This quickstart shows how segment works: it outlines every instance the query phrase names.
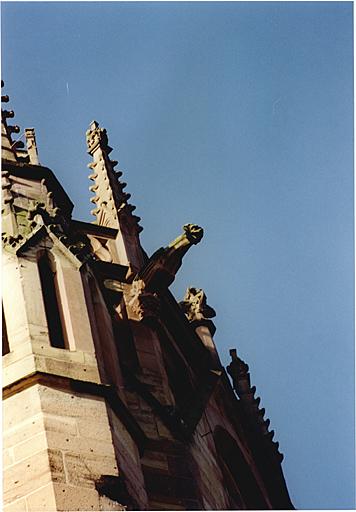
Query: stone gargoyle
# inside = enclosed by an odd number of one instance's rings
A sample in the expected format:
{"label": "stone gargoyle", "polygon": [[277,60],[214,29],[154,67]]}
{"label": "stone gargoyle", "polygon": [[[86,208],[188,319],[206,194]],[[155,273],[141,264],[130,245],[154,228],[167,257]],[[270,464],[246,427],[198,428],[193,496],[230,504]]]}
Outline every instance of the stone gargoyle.
{"label": "stone gargoyle", "polygon": [[203,229],[195,224],[187,224],[183,226],[184,232],[178,237],[170,243],[167,247],[158,249],[149,259],[145,265],[136,276],[135,280],[139,279],[145,282],[146,289],[153,290],[158,290],[168,287],[174,280],[177,272],[182,264],[182,259],[191,246],[199,243],[203,236]]}

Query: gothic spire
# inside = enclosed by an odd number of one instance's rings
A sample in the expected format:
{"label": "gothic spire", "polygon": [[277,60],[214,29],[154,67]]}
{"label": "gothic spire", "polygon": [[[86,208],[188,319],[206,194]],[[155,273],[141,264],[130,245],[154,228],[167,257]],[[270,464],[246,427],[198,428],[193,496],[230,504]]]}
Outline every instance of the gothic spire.
{"label": "gothic spire", "polygon": [[108,138],[106,129],[100,127],[96,121],[92,121],[86,133],[86,137],[88,152],[94,160],[87,166],[93,170],[89,177],[94,183],[89,189],[95,194],[90,200],[95,204],[95,208],[91,212],[96,218],[96,224],[113,228],[118,229],[121,236],[119,243],[121,247],[121,263],[130,265],[132,269],[137,271],[143,263],[142,251],[139,240],[139,233],[143,230],[139,223],[140,218],[132,214],[136,207],[128,203],[130,196],[131,195],[123,191],[127,184],[119,180],[123,173],[114,169],[118,162],[114,160],[111,160],[109,156],[112,150],[108,143]]}

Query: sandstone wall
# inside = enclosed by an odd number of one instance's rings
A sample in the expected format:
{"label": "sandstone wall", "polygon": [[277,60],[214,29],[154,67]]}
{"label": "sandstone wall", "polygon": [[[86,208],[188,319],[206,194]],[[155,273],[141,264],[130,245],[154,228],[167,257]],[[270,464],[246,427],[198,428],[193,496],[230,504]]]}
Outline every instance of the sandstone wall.
{"label": "sandstone wall", "polygon": [[[123,510],[123,505],[107,496],[100,495],[96,488],[97,483],[103,476],[117,483],[122,475],[122,467],[126,468],[130,480],[139,460],[136,446],[119,420],[108,410],[104,398],[67,391],[36,384],[7,398],[4,403],[4,460],[4,512],[25,512],[84,510]],[[135,490],[137,502],[143,506],[146,498],[142,481],[137,473]],[[110,423],[112,423],[116,445],[120,453],[117,461]]]}

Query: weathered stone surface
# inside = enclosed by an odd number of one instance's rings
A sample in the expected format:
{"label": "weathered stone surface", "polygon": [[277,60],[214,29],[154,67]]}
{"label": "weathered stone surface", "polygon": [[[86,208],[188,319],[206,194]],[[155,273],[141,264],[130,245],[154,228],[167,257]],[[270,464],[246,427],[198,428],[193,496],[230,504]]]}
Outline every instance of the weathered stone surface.
{"label": "weathered stone surface", "polygon": [[9,450],[4,449],[3,452],[3,459],[2,457],[3,468],[5,468],[8,466],[12,465],[14,462],[14,458],[12,453],[12,449],[7,449]]}
{"label": "weathered stone surface", "polygon": [[69,362],[64,360],[47,357],[35,356],[35,364],[36,370],[54,375],[57,375],[67,377],[74,379],[100,383],[100,378],[97,366],[91,366],[84,364],[79,364],[76,362]]}
{"label": "weathered stone surface", "polygon": [[47,449],[48,448],[46,432],[43,430],[36,435],[31,437],[25,441],[18,444],[13,447],[13,452],[15,461],[17,462],[30,456],[36,453]]}
{"label": "weathered stone surface", "polygon": [[43,421],[45,430],[49,433],[52,432],[58,432],[64,434],[68,434],[74,436],[78,434],[77,422],[75,418],[68,417],[64,417],[59,415],[47,414],[43,414]]}
{"label": "weathered stone surface", "polygon": [[112,442],[112,435],[110,431],[107,427],[107,422],[106,418],[87,418],[89,417],[81,418],[80,417],[75,419],[78,430],[79,435],[86,438],[101,441]]}
{"label": "weathered stone surface", "polygon": [[3,511],[6,512],[28,512],[27,504],[25,499],[20,499],[14,501],[10,504],[4,506]]}
{"label": "weathered stone surface", "polygon": [[3,386],[7,386],[16,382],[25,376],[35,373],[36,369],[36,364],[34,355],[29,355],[10,364],[3,369]]}
{"label": "weathered stone surface", "polygon": [[54,491],[56,506],[56,510],[65,512],[77,510],[82,511],[96,511],[100,510],[99,505],[99,497],[97,491],[93,489],[83,488],[66,484],[58,484],[54,483]]}
{"label": "weathered stone surface", "polygon": [[111,439],[106,441],[80,436],[75,436],[52,431],[48,431],[46,434],[46,438],[49,448],[57,449],[63,452],[71,452],[80,454],[85,458],[86,455],[97,454],[112,456],[113,452],[113,445]]}
{"label": "weathered stone surface", "polygon": [[13,447],[18,444],[23,442],[36,435],[43,431],[43,417],[41,412],[17,424],[12,428],[4,430],[3,437],[3,447],[6,448]]}
{"label": "weathered stone surface", "polygon": [[70,392],[65,390],[59,390],[43,386],[39,386],[39,393],[43,412],[51,414],[73,417],[90,418],[100,418],[105,417],[105,402],[104,398]]}
{"label": "weathered stone surface", "polygon": [[64,457],[67,477],[69,483],[76,486],[94,488],[96,480],[98,480],[101,475],[109,475],[118,476],[118,468],[115,456],[110,457],[108,456],[100,456],[96,454],[88,455],[84,455],[73,453],[65,453]]}
{"label": "weathered stone surface", "polygon": [[50,483],[41,488],[34,492],[26,496],[27,512],[52,512],[57,510],[54,489],[54,485],[57,484]]}
{"label": "weathered stone surface", "polygon": [[26,496],[38,488],[50,483],[55,479],[64,481],[63,465],[60,472],[60,463],[59,459],[51,454],[51,459],[47,450],[43,450],[11,466],[4,472],[3,489],[4,504],[6,505]]}
{"label": "weathered stone surface", "polygon": [[117,511],[126,510],[125,506],[118,503],[105,496],[99,496],[99,510],[102,511],[108,512],[109,511]]}
{"label": "weathered stone surface", "polygon": [[21,428],[20,426],[22,422],[31,421],[37,421],[35,417],[41,413],[41,403],[37,386],[33,386],[20,392],[10,397],[5,400],[3,406],[3,428],[5,436],[7,435],[7,429],[16,429]]}

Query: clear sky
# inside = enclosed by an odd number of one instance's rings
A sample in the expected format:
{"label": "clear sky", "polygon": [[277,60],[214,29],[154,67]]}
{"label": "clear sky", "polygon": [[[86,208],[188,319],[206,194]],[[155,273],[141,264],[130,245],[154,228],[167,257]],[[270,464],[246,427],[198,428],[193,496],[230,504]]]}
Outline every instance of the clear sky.
{"label": "clear sky", "polygon": [[52,168],[75,204],[75,218],[91,221],[85,131],[93,118],[108,129],[113,158],[119,160],[143,226],[142,241],[148,254],[176,238],[185,222],[196,222],[205,228],[204,240],[189,252],[172,290],[179,301],[190,284],[205,289],[209,304],[217,310],[215,339],[225,366],[229,361],[228,349],[236,347],[240,356],[249,364],[252,379],[285,458],[283,466],[292,501],[297,508],[354,508],[354,362],[353,143],[353,31],[352,2],[104,3],[2,3],[2,74],[19,126],[36,128],[41,163]]}

